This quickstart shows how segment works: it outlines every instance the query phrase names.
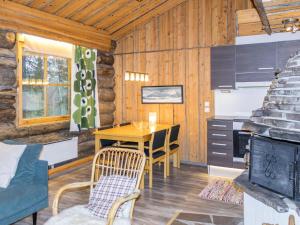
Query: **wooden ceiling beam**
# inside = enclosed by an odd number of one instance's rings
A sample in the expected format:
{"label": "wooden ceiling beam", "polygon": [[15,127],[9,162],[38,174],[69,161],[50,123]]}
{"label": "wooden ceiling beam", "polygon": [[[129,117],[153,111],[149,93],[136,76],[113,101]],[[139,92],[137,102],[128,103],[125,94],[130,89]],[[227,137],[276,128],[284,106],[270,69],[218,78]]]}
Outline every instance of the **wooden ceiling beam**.
{"label": "wooden ceiling beam", "polygon": [[33,8],[40,9],[42,8],[51,2],[51,0],[33,0],[28,6],[32,7]]}
{"label": "wooden ceiling beam", "polygon": [[76,14],[79,10],[95,1],[93,0],[74,0],[72,1],[66,5],[57,12],[56,15],[66,18],[72,17],[71,16]]}
{"label": "wooden ceiling beam", "polygon": [[130,1],[130,3],[124,8],[117,10],[109,15],[98,21],[95,25],[96,28],[101,28],[104,30],[105,30],[110,26],[122,18],[125,18],[132,13],[134,13],[134,11],[141,10],[145,5],[150,3],[153,0],[145,0],[140,2],[136,1]]}
{"label": "wooden ceiling beam", "polygon": [[88,47],[97,48],[103,50],[109,50],[111,47],[111,36],[106,32],[98,30],[96,28],[88,26],[54,15],[9,1],[5,0],[0,0],[0,28],[10,29],[14,30],[18,32],[22,32],[26,33],[56,40],[65,41],[84,46]]}
{"label": "wooden ceiling beam", "polygon": [[89,17],[93,15],[104,7],[107,3],[111,1],[112,0],[97,0],[82,10],[78,13],[71,17],[71,19],[78,21],[82,21]]}
{"label": "wooden ceiling beam", "polygon": [[141,16],[133,21],[130,22],[126,24],[122,23],[123,26],[117,30],[109,33],[111,33],[114,40],[117,40],[124,36],[130,32],[137,26],[147,23],[152,18],[160,15],[169,10],[186,1],[187,0],[168,0],[161,4],[144,15]]}
{"label": "wooden ceiling beam", "polygon": [[265,10],[264,7],[262,0],[253,0],[253,2],[258,13],[263,25],[263,29],[264,29],[266,33],[270,35],[272,33],[272,29],[271,29],[269,21]]}
{"label": "wooden ceiling beam", "polygon": [[109,15],[109,14],[122,7],[126,8],[127,4],[129,4],[130,1],[133,1],[131,0],[118,0],[108,5],[101,10],[90,17],[84,20],[84,24],[92,26],[96,24],[100,19],[105,17]]}
{"label": "wooden ceiling beam", "polygon": [[43,8],[41,9],[44,11],[49,13],[54,14],[61,9],[71,1],[72,0],[67,0],[63,1],[59,0],[53,0]]}
{"label": "wooden ceiling beam", "polygon": [[14,0],[14,2],[25,5],[29,5],[33,0]]}
{"label": "wooden ceiling beam", "polygon": [[119,18],[116,22],[106,29],[109,33],[113,33],[134,21],[142,17],[148,13],[151,13],[151,9],[152,10],[162,5],[167,2],[169,1],[167,0],[153,0],[147,4],[143,7],[134,11],[129,15],[125,16],[125,18]]}

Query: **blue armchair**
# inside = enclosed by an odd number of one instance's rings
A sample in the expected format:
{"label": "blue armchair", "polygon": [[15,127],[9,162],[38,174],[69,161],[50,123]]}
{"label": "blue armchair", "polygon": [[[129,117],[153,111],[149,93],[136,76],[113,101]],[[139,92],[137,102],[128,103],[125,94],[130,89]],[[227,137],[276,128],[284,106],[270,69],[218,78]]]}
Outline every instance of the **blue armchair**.
{"label": "blue armchair", "polygon": [[[37,216],[37,212],[48,207],[48,162],[39,160],[39,156],[43,145],[35,144],[33,145],[27,145],[27,146],[19,162],[15,177],[11,181],[9,185],[6,189],[0,188],[0,225],[8,225],[16,222],[30,215],[33,215],[33,224],[36,224]],[[5,142],[9,143],[13,144],[13,142]]]}

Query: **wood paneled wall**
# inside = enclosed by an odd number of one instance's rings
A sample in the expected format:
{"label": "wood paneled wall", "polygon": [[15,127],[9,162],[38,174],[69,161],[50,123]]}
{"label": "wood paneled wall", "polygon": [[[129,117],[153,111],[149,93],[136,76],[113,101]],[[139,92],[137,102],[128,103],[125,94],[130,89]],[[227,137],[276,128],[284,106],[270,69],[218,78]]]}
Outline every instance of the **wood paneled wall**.
{"label": "wood paneled wall", "polygon": [[[135,28],[135,31],[119,40],[115,55],[116,85],[115,89],[116,95],[116,107],[115,122],[148,120],[148,113],[154,111],[158,113],[160,123],[181,123],[180,140],[183,160],[197,162],[205,164],[207,155],[206,138],[206,119],[214,114],[214,98],[213,93],[210,89],[210,46],[232,44],[235,38],[235,10],[244,8],[251,7],[250,0],[187,0],[187,1],[163,14],[154,18],[146,24]],[[182,84],[184,88],[184,104],[141,104],[141,85],[170,85]],[[150,79],[148,83],[124,81],[124,71],[148,72]],[[210,113],[204,112],[204,106],[206,101],[210,103]]]}

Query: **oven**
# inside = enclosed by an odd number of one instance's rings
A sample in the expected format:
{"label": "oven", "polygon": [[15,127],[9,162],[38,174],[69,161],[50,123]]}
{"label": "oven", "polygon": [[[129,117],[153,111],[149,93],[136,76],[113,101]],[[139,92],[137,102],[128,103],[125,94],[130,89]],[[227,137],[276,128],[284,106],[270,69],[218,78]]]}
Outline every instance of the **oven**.
{"label": "oven", "polygon": [[237,162],[246,163],[247,165],[247,161],[245,155],[249,152],[250,148],[250,144],[251,132],[242,129],[242,122],[234,122],[233,127],[233,162]]}

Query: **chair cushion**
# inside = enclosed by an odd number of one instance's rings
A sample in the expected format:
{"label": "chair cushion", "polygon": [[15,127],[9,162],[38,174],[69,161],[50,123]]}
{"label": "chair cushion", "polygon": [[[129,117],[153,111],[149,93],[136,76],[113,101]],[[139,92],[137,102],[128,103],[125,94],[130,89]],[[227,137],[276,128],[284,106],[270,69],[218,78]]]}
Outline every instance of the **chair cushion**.
{"label": "chair cushion", "polygon": [[43,201],[48,198],[48,190],[46,186],[42,185],[24,184],[25,185],[11,186],[3,191],[0,190],[0,221],[9,217],[19,212],[27,210],[29,208],[31,208],[36,204]]}
{"label": "chair cushion", "polygon": [[[103,176],[93,190],[91,194],[87,208],[93,216],[100,218],[107,218],[109,211],[114,203],[118,198],[126,196],[133,193],[136,187],[137,179],[133,179],[126,176],[113,175],[111,176]],[[121,206],[117,212],[117,217],[129,217],[130,215],[131,202],[127,202]]]}
{"label": "chair cushion", "polygon": [[[55,216],[49,219],[44,225],[105,225],[107,224],[107,220],[102,218],[102,219],[91,215],[86,206],[82,205],[78,205],[68,209],[62,211],[62,212]],[[114,225],[131,225],[131,222],[129,218],[116,218],[113,224]]]}
{"label": "chair cushion", "polygon": [[174,150],[180,146],[177,144],[171,144],[169,147],[171,151]]}
{"label": "chair cushion", "polygon": [[[163,151],[156,151],[158,152],[154,152],[152,156],[154,159],[159,158],[161,156],[165,155],[165,152]],[[147,157],[149,157],[149,151],[150,150],[146,149],[144,151]]]}

